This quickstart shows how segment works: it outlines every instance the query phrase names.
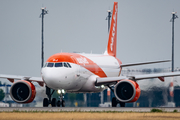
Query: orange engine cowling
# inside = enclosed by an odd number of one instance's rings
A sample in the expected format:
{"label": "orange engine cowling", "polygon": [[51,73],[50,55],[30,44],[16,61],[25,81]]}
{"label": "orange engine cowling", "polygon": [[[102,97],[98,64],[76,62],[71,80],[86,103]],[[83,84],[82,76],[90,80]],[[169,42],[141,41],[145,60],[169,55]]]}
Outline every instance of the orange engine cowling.
{"label": "orange engine cowling", "polygon": [[130,80],[121,80],[121,81],[117,83],[114,89],[114,92],[117,99],[121,102],[133,102],[137,101],[140,96],[140,92],[141,92],[139,85],[134,81]]}
{"label": "orange engine cowling", "polygon": [[11,97],[15,102],[20,103],[29,103],[33,101],[35,97],[36,93],[35,87],[31,82],[23,80],[20,80],[16,82],[11,86],[10,93]]}

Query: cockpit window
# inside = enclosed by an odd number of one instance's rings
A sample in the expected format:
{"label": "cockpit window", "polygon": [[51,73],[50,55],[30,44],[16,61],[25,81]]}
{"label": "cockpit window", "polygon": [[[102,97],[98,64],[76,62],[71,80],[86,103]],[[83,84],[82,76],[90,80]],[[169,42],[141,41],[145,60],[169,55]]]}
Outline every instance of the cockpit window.
{"label": "cockpit window", "polygon": [[57,63],[49,63],[51,62],[47,63],[49,62],[45,63],[44,67],[62,67],[71,68],[71,65],[70,64],[65,62]]}
{"label": "cockpit window", "polygon": [[44,67],[48,66],[47,65],[47,63],[45,63]]}
{"label": "cockpit window", "polygon": [[65,63],[63,63],[64,67],[68,67],[69,66]]}
{"label": "cockpit window", "polygon": [[55,67],[63,67],[63,64],[61,63],[55,63]]}
{"label": "cockpit window", "polygon": [[47,67],[53,67],[54,65],[54,63],[49,63],[48,62]]}
{"label": "cockpit window", "polygon": [[67,64],[70,69],[71,67],[71,66],[68,62]]}

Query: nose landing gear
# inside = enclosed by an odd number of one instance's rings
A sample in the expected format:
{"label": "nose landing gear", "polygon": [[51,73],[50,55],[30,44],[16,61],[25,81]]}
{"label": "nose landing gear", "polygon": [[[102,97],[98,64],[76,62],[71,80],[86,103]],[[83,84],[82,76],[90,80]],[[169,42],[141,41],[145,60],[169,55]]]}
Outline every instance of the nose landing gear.
{"label": "nose landing gear", "polygon": [[50,88],[46,86],[46,94],[48,98],[44,98],[43,103],[43,107],[48,107],[48,106],[50,103],[52,107],[56,107],[57,106],[58,107],[63,106],[61,107],[65,107],[65,101],[63,100],[64,96],[62,95],[66,92],[63,90],[58,90],[58,92],[60,95],[60,100],[56,101],[56,98],[53,98],[51,101],[51,97],[55,90],[52,91],[52,93]]}
{"label": "nose landing gear", "polygon": [[65,107],[65,101],[63,99],[64,97],[62,93],[60,95],[60,100],[57,101],[57,106],[60,107],[60,106]]}

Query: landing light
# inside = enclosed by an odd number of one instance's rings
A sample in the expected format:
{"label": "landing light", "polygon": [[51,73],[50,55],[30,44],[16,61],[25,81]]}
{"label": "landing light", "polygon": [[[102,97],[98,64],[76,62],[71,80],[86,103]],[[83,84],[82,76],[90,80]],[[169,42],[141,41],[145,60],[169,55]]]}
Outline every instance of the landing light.
{"label": "landing light", "polygon": [[101,84],[101,88],[104,88],[106,86],[102,85]]}
{"label": "landing light", "polygon": [[60,88],[57,92],[58,94],[62,94],[60,93],[65,94],[65,90],[64,89],[60,90]]}
{"label": "landing light", "polygon": [[62,91],[63,95],[65,92],[65,90],[63,88]]}
{"label": "landing light", "polygon": [[57,94],[61,94],[61,90],[56,91],[59,93]]}

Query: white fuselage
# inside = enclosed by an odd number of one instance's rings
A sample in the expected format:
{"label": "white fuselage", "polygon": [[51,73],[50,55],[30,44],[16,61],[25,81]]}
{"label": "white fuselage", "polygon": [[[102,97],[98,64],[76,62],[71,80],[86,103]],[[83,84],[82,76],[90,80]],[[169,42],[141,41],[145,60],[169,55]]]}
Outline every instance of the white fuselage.
{"label": "white fuselage", "polygon": [[[53,59],[53,62],[49,61],[47,61],[46,65],[42,69],[42,77],[47,86],[55,90],[62,89],[66,90],[68,92],[99,92],[105,89],[106,87],[95,86],[96,78],[101,77],[116,77],[120,75],[120,64],[116,58],[112,56],[107,55],[93,54],[81,54],[69,55],[67,52],[69,58],[73,59],[73,62],[69,62],[65,60],[61,61],[60,60],[61,58],[65,58],[66,56],[59,55],[58,59],[57,56]],[[55,63],[69,63],[70,67],[65,66],[57,67],[56,68]],[[48,66],[48,63],[52,64]],[[54,57],[53,55],[52,58]]]}
{"label": "white fuselage", "polygon": [[[98,77],[102,78],[105,77],[116,77],[120,75],[121,69],[121,61],[116,58],[116,54],[117,32],[117,22],[118,6],[117,2],[114,2],[114,5],[112,15],[111,26],[110,28],[108,42],[106,54],[88,54],[66,53],[60,53],[52,55],[47,61],[45,66],[42,70],[42,77],[47,86],[53,89],[63,89],[70,92],[99,92],[105,89],[104,87],[96,86],[95,87],[95,83]],[[63,64],[65,65],[60,65]]]}

